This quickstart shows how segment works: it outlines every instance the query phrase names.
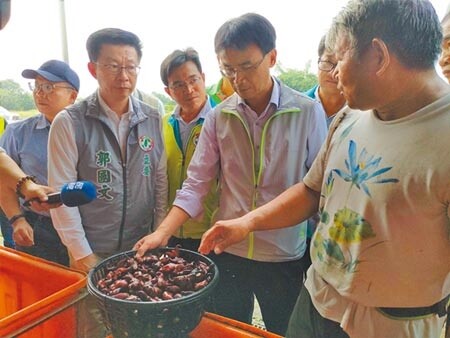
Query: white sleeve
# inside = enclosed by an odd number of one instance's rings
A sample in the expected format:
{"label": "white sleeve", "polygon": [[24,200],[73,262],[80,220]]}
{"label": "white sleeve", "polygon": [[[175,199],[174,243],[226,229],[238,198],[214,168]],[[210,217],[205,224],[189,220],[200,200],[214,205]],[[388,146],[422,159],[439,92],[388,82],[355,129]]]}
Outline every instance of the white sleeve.
{"label": "white sleeve", "polygon": [[[78,153],[75,138],[75,134],[71,117],[66,111],[61,111],[53,121],[50,128],[48,146],[48,181],[50,186],[60,189],[63,184],[78,181],[77,169]],[[92,250],[87,240],[81,221],[81,216],[77,207],[68,207],[64,205],[58,208],[51,209],[51,215],[54,226],[58,233],[62,241],[67,247],[70,254],[75,260],[81,259],[91,254]]]}

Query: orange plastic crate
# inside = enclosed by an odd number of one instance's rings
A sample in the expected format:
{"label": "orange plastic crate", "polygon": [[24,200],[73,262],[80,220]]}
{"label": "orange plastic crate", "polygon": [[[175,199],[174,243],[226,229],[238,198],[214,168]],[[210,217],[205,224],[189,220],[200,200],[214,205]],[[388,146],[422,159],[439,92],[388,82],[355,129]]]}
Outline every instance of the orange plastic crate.
{"label": "orange plastic crate", "polygon": [[189,335],[190,338],[206,338],[204,337],[213,338],[282,338],[281,336],[264,330],[251,325],[212,313],[206,312],[202,318],[200,323]]}
{"label": "orange plastic crate", "polygon": [[[188,336],[190,338],[282,338],[282,336],[269,332],[251,325],[212,313],[205,312],[199,324]],[[105,338],[114,338],[110,335]]]}
{"label": "orange plastic crate", "polygon": [[87,295],[85,273],[69,269],[57,264],[20,252],[0,246],[0,337],[41,338],[76,338],[77,310],[76,304]]}

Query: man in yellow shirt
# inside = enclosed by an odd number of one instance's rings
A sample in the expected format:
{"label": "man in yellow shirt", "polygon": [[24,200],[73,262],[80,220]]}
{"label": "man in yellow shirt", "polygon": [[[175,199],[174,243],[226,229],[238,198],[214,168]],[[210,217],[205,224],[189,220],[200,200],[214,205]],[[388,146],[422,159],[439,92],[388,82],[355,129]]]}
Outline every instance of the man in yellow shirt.
{"label": "man in yellow shirt", "polygon": [[229,79],[223,76],[218,82],[210,86],[206,89],[206,91],[210,98],[210,101],[213,107],[217,105],[230,96],[234,93],[234,90],[231,84]]}

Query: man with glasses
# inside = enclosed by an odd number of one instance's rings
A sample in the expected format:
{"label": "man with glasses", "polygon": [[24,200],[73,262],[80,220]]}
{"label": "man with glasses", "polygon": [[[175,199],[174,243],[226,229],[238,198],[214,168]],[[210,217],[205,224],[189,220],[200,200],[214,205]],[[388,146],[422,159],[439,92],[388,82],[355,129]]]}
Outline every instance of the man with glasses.
{"label": "man with glasses", "polygon": [[[188,170],[188,177],[179,191],[167,218],[163,221],[155,233],[139,241],[135,247],[141,255],[148,249],[165,244],[186,220],[197,217],[203,210],[202,203],[213,181],[218,179],[220,189],[218,210],[214,215],[215,220],[238,217],[269,201],[285,189],[301,180],[311,165],[326,135],[326,125],[322,110],[317,102],[285,86],[270,74],[270,70],[276,63],[277,52],[275,48],[276,33],[271,23],[261,15],[249,13],[228,21],[221,26],[215,35],[215,49],[221,71],[231,82],[235,93],[216,107],[206,118],[198,144]],[[306,246],[306,221],[288,229],[255,233],[228,249],[227,253],[214,257],[220,272],[220,279],[214,295],[214,312],[251,324],[255,295],[258,301],[266,327],[270,331],[284,335],[289,317],[302,284],[302,259]]]}
{"label": "man with glasses", "polygon": [[[9,124],[0,140],[0,144],[11,158],[17,163],[24,172],[35,177],[36,181],[42,184],[47,185],[47,146],[50,126],[58,113],[66,107],[74,103],[77,97],[80,84],[78,75],[70,67],[67,63],[57,60],[49,60],[40,66],[37,70],[27,69],[22,72],[23,77],[35,80],[28,84],[33,93],[33,98],[39,114],[22,121]],[[4,194],[0,194],[0,200],[4,213],[0,218],[3,234],[9,246],[14,246],[21,251],[68,266],[69,260],[66,247],[62,243],[54,227],[48,211],[35,212],[29,207],[23,205],[24,198],[12,198]]]}
{"label": "man with glasses", "polygon": [[324,35],[319,42],[318,51],[318,84],[312,88],[308,90],[305,94],[314,99],[320,102],[325,113],[327,122],[327,126],[329,126],[336,115],[345,105],[346,102],[344,97],[337,88],[337,81],[333,75],[333,71],[337,63],[336,58],[333,52],[328,50],[325,46],[325,42],[326,36]]}
{"label": "man with glasses", "polygon": [[437,73],[435,63],[439,56],[442,34],[436,12],[429,0],[351,0],[333,20],[325,42],[335,53],[338,62],[333,73],[348,105],[333,121],[326,141],[312,167],[303,180],[265,205],[237,219],[217,222],[203,237],[199,250],[203,253],[214,252],[219,253],[231,243],[238,243],[254,232],[265,232],[288,227],[320,211],[320,221],[313,237],[311,249],[312,264],[290,320],[286,338],[311,337],[355,338],[376,337],[440,338],[450,302],[450,219],[450,160],[447,155],[450,142],[450,87]]}
{"label": "man with glasses", "polygon": [[[86,45],[89,57],[88,69],[99,85],[98,90],[87,98],[61,112],[52,124],[49,141],[49,185],[59,188],[66,182],[85,180],[95,182],[98,198],[91,203],[75,208],[63,206],[51,211],[55,226],[69,252],[71,267],[87,272],[102,259],[131,248],[138,239],[152,231],[165,215],[167,207],[167,184],[166,161],[161,129],[161,117],[157,110],[138,100],[132,94],[136,85],[142,54],[141,41],[134,33],[114,28],[105,28],[90,34]],[[89,322],[78,336],[95,337],[106,336],[98,327],[89,327]]]}
{"label": "man with glasses", "polygon": [[[176,191],[182,187],[183,182],[187,176],[187,169],[197,145],[200,134],[205,118],[212,108],[210,100],[206,92],[205,79],[198,53],[192,47],[185,50],[175,50],[164,59],[160,68],[161,79],[165,87],[165,91],[177,104],[173,112],[165,115],[163,119],[163,128],[164,140],[167,157],[167,164],[169,188],[169,205],[172,205],[176,195]],[[197,251],[202,234],[208,229],[211,223],[211,217],[217,205],[217,184],[213,182],[209,193],[204,202],[204,210],[201,216],[187,221],[173,234],[168,243],[172,247],[180,245],[184,248]]]}
{"label": "man with glasses", "polygon": [[52,214],[55,220],[55,225],[68,249],[72,259],[71,266],[88,272],[101,258],[131,248],[137,239],[151,231],[164,216],[167,203],[166,161],[161,134],[161,119],[159,113],[131,95],[135,88],[142,54],[141,43],[136,34],[118,29],[102,29],[90,35],[87,41],[87,49],[89,56],[88,68],[92,76],[97,79],[99,86],[98,90],[86,99],[63,111],[54,122],[50,131],[49,150],[49,181],[52,186],[61,187],[64,183],[79,180],[87,180],[95,182],[97,189],[97,198],[93,203],[77,208],[61,207]]}

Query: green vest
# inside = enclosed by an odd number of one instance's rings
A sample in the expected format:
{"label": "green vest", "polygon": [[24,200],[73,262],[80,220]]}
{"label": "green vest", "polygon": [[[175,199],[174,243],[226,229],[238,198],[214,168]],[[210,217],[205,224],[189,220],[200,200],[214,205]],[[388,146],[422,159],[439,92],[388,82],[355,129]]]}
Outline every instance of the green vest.
{"label": "green vest", "polygon": [[0,117],[0,135],[2,135],[5,129],[7,124],[5,119],[2,117]]}
{"label": "green vest", "polygon": [[[188,141],[185,154],[183,154],[182,145],[179,129],[178,122],[171,113],[165,115],[163,119],[163,131],[165,148],[167,156],[167,166],[169,193],[169,208],[175,200],[177,190],[181,189],[183,182],[187,176],[187,169],[196,148],[202,127],[204,119],[200,118],[192,129]],[[200,239],[203,233],[209,229],[212,216],[217,208],[217,182],[212,182],[210,190],[203,203],[204,211],[202,215],[195,219],[190,219],[179,228],[175,236],[179,238],[185,238]]]}

